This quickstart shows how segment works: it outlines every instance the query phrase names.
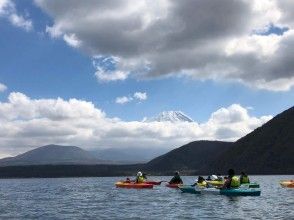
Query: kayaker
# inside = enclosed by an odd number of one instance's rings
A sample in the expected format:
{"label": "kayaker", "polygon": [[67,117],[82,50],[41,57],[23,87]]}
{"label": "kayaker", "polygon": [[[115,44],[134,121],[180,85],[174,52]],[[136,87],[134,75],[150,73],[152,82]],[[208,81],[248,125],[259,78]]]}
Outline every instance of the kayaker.
{"label": "kayaker", "polygon": [[223,188],[236,188],[240,186],[240,181],[238,177],[236,176],[235,175],[235,171],[233,169],[229,169],[228,172],[228,177],[222,187]]}
{"label": "kayaker", "polygon": [[137,174],[136,179],[136,183],[143,183],[144,181],[144,180],[142,172],[139,171]]}
{"label": "kayaker", "polygon": [[191,186],[196,186],[197,185],[199,187],[203,187],[201,188],[207,187],[207,183],[203,177],[201,176],[199,176],[196,182],[197,183],[195,183]]}
{"label": "kayaker", "polygon": [[178,171],[176,171],[173,178],[169,181],[169,184],[183,184],[183,182],[180,176]]}
{"label": "kayaker", "polygon": [[244,173],[246,172],[241,172],[240,179],[240,184],[245,184],[250,183],[250,182],[249,178],[247,174]]}

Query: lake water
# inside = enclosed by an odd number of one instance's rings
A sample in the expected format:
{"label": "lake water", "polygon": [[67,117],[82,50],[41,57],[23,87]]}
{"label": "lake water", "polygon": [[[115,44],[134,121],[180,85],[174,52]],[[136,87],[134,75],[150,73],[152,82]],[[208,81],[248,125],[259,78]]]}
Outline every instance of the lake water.
{"label": "lake water", "polygon": [[[67,178],[45,179],[0,179],[0,219],[202,219],[206,218],[217,219],[294,219],[294,189],[287,189],[280,187],[279,181],[283,179],[294,179],[294,176],[251,176],[251,181],[255,181],[260,183],[262,192],[260,197],[230,197],[219,195],[203,195],[183,194],[179,190],[167,188],[162,183],[162,186],[155,186],[154,189],[144,189],[140,190],[115,188],[114,183],[122,178],[118,177],[104,178]],[[193,183],[195,177],[183,177],[184,182],[187,184]],[[171,177],[149,177],[149,179],[156,180],[169,180]]]}

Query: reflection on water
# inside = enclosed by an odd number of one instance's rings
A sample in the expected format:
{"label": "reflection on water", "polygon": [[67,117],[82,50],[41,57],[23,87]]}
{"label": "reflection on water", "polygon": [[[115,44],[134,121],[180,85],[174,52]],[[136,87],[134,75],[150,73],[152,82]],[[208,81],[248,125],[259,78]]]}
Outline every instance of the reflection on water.
{"label": "reflection on water", "polygon": [[[280,187],[279,182],[282,179],[293,179],[293,176],[252,176],[251,180],[255,181],[260,183],[262,192],[260,197],[230,197],[218,195],[205,195],[183,194],[177,189],[172,189],[161,186],[157,186],[153,189],[142,190],[130,189],[123,189],[115,188],[114,183],[122,178],[68,178],[46,179],[7,179],[0,180],[0,218],[5,219],[9,218],[30,219],[34,218],[43,219],[131,219],[139,218],[144,219],[200,219],[204,218],[221,219],[294,219],[294,189],[287,189]],[[195,177],[183,177],[184,182],[188,184],[193,183]],[[154,177],[153,180],[169,180],[169,177]]]}

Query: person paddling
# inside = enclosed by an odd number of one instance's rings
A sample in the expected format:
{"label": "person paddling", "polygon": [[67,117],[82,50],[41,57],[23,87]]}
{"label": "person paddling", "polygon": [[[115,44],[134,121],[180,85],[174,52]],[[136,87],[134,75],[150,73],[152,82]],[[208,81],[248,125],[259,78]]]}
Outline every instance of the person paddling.
{"label": "person paddling", "polygon": [[136,179],[136,183],[143,183],[144,182],[144,178],[142,172],[139,171],[137,174]]}
{"label": "person paddling", "polygon": [[207,187],[208,186],[206,181],[205,180],[202,176],[199,176],[198,179],[192,186],[197,186],[203,188]]}
{"label": "person paddling", "polygon": [[173,178],[169,181],[169,184],[183,184],[183,182],[180,176],[178,171],[176,171]]}
{"label": "person paddling", "polygon": [[222,187],[223,189],[234,188],[240,187],[240,181],[238,177],[236,176],[235,175],[235,171],[233,169],[229,169],[228,172],[228,177]]}
{"label": "person paddling", "polygon": [[250,182],[249,178],[247,174],[244,173],[246,172],[241,172],[240,179],[240,184],[245,184],[250,183]]}

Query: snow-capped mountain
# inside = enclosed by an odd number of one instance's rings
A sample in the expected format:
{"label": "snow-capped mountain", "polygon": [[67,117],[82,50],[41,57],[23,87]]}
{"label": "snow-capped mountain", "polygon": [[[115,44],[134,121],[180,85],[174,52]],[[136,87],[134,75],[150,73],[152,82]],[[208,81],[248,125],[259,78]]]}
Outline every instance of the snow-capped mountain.
{"label": "snow-capped mountain", "polygon": [[144,121],[149,122],[155,121],[160,122],[168,121],[171,122],[193,122],[193,120],[188,116],[183,113],[184,112],[178,111],[162,111],[158,116],[150,118],[144,119]]}

